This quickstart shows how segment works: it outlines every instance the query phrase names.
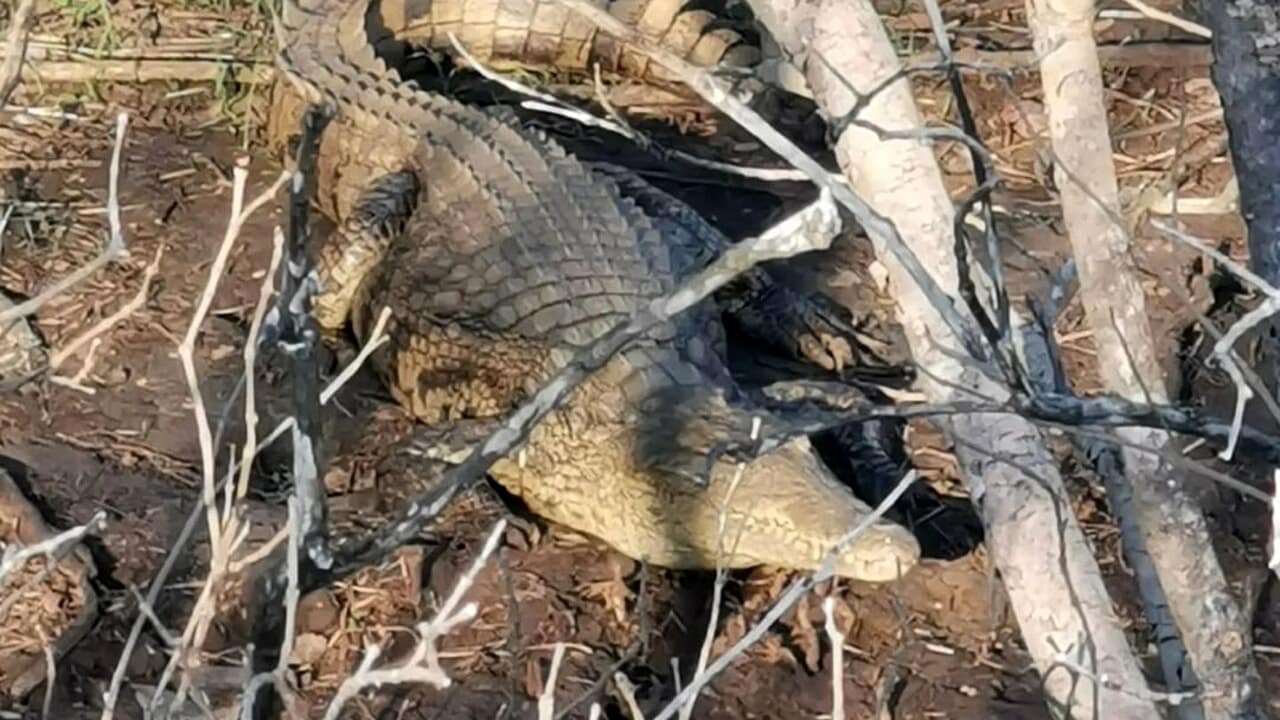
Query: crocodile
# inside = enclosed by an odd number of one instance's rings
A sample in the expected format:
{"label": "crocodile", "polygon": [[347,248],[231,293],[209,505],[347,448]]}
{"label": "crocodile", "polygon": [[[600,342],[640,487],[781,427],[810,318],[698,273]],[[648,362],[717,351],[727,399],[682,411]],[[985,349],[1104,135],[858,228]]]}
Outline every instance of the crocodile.
{"label": "crocodile", "polygon": [[[312,304],[316,320],[329,333],[349,326],[359,340],[368,340],[375,308],[392,308],[388,342],[370,359],[396,401],[428,427],[508,415],[584,347],[698,271],[709,255],[689,215],[656,207],[648,184],[620,168],[584,165],[541,131],[405,82],[375,53],[366,24],[368,0],[287,0],[280,16],[278,66],[298,90],[292,102],[278,102],[276,122],[295,126],[305,103],[326,104],[335,114],[321,141],[315,179],[316,205],[337,224],[315,254],[320,290]],[[835,479],[803,436],[746,463],[716,451],[783,422],[740,389],[727,369],[725,330],[718,299],[713,298],[656,328],[611,359],[534,428],[520,452],[493,465],[489,475],[541,517],[595,537],[631,558],[678,570],[764,565],[809,570],[871,509]],[[919,561],[920,545],[903,526],[879,518],[835,560],[837,575],[874,582],[892,581]],[[757,294],[740,308],[738,321],[766,336],[786,336],[809,321],[804,303],[768,286],[762,275],[748,275],[737,291]]]}

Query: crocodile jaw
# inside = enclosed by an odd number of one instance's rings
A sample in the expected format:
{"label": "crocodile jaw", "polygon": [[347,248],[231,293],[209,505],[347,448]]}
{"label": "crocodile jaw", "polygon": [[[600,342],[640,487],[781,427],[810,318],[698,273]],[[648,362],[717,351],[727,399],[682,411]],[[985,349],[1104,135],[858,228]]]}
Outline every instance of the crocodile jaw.
{"label": "crocodile jaw", "polygon": [[[698,488],[688,480],[642,470],[630,463],[627,444],[602,435],[597,429],[579,442],[567,443],[560,437],[554,447],[539,442],[537,431],[521,453],[494,466],[493,477],[524,500],[535,514],[598,538],[631,558],[668,568],[706,570],[764,565],[814,572],[840,539],[872,511],[834,478],[803,437],[742,467],[728,461],[717,466],[706,488]],[[835,560],[835,575],[870,582],[890,582],[904,575],[920,558],[919,544],[907,529],[889,521],[877,520]]]}
{"label": "crocodile jaw", "polygon": [[[815,572],[846,535],[871,515],[873,509],[853,495],[847,487],[838,481],[817,456],[806,438],[799,438],[747,465],[726,505],[745,520],[738,551],[762,564]],[[920,544],[906,528],[889,520],[876,519],[834,559],[835,576],[870,582],[889,582],[899,579],[920,560]],[[719,472],[725,479],[712,478],[729,488],[738,469],[726,467]]]}

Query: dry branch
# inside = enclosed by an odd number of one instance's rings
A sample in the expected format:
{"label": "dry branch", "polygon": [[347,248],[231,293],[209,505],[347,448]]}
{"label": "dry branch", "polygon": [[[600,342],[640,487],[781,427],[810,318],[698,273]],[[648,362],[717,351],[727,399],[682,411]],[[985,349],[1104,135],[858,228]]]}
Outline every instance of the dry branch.
{"label": "dry branch", "polygon": [[[135,296],[119,308],[52,354],[49,363],[50,369],[55,371],[87,342],[96,341],[98,337],[135,312],[145,304],[153,280],[159,269],[159,262],[163,255],[164,245],[158,245],[152,261],[144,270],[142,282]],[[81,374],[91,365],[90,359],[93,353],[92,348],[86,356]]]}
{"label": "dry branch", "polygon": [[293,448],[292,479],[300,513],[301,548],[309,567],[327,571],[332,561],[327,523],[328,511],[321,474],[322,468],[319,366],[316,358],[319,330],[312,312],[312,299],[318,288],[312,253],[309,208],[314,192],[314,169],[321,135],[333,115],[317,106],[305,112],[302,141],[298,151],[289,200],[289,221],[286,251],[286,271],[277,301],[267,319],[264,341],[273,340],[289,359],[294,422],[292,434]]}
{"label": "dry branch", "polygon": [[844,681],[843,645],[846,639],[837,626],[834,611],[835,602],[833,597],[829,596],[823,600],[824,626],[832,651],[832,707],[831,720],[845,720],[844,699],[843,685]]}
{"label": "dry branch", "polygon": [[[157,574],[151,579],[146,596],[141,603],[143,609],[134,621],[105,696],[102,720],[112,720],[132,652],[149,618],[148,607],[153,607],[182,553],[198,528],[204,511],[204,503],[197,503],[192,509]],[[384,309],[370,339],[351,362],[320,392],[321,405],[327,404],[367,360],[372,351],[386,342],[388,338],[383,332],[390,312]],[[250,462],[266,448],[294,427],[294,419],[290,417],[279,422],[276,427],[256,444],[253,455],[230,465],[222,484],[215,490],[220,492],[228,485],[240,470],[240,462]],[[256,552],[230,563],[234,572],[243,571]],[[220,446],[220,437],[214,437],[214,447]]]}
{"label": "dry branch", "polygon": [[[1099,59],[1105,66],[1116,67],[1200,68],[1212,65],[1212,55],[1209,45],[1154,42],[1135,42],[1122,44],[1107,45],[1099,47]],[[957,63],[973,66],[983,66],[1008,70],[1022,70],[1034,68],[1039,58],[1034,50],[977,50],[969,47],[955,50],[954,56]],[[909,65],[921,65],[938,60],[938,52],[931,50],[914,54],[903,61]]]}
{"label": "dry branch", "polygon": [[273,78],[273,69],[268,65],[235,64],[227,61],[138,58],[134,59],[102,59],[71,61],[39,61],[26,63],[21,76],[28,83],[52,84],[76,84],[92,82],[110,82],[133,83],[173,81],[210,82],[224,78],[240,83],[265,83]]}
{"label": "dry branch", "polygon": [[[150,701],[150,712],[157,712],[164,697],[163,693],[174,673],[183,668],[178,688],[171,699],[170,712],[177,710],[185,701],[191,677],[187,661],[192,650],[202,646],[216,611],[214,599],[230,569],[234,554],[246,536],[239,531],[238,520],[232,510],[230,490],[226,495],[226,509],[220,514],[217,500],[219,488],[232,486],[230,468],[222,484],[217,480],[214,460],[216,451],[195,362],[196,344],[230,254],[246,221],[273,197],[289,175],[281,172],[276,181],[246,205],[243,197],[249,171],[242,163],[233,168],[231,210],[226,229],[186,332],[178,347],[178,354],[192,403],[202,461],[202,491],[200,508],[204,511],[211,552],[210,569],[177,646],[163,672]],[[109,707],[103,716],[107,718],[113,709]]]}
{"label": "dry branch", "polygon": [[100,535],[106,526],[106,511],[98,511],[88,522],[53,535],[42,541],[25,546],[15,543],[6,545],[0,553],[0,589],[4,589],[9,575],[32,559],[38,557],[44,557],[50,560],[51,565],[56,563],[62,555],[91,535]]}
{"label": "dry branch", "polygon": [[1188,20],[1172,13],[1161,10],[1150,5],[1142,0],[1124,0],[1124,2],[1133,8],[1143,16],[1149,19],[1167,24],[1194,35],[1204,38],[1212,38],[1212,32],[1201,24]]}
{"label": "dry branch", "polygon": [[[1136,402],[1167,402],[1168,390],[1148,320],[1145,297],[1130,248],[1130,238],[1119,213],[1118,184],[1109,151],[1111,143],[1103,97],[1103,83],[1092,30],[1094,9],[1093,0],[1028,0],[1027,11],[1036,47],[1042,56],[1041,73],[1063,212],[1078,269],[1082,302],[1093,334],[1101,378],[1110,392]],[[1183,487],[1183,479],[1156,455],[1122,449],[1121,455],[1134,498],[1133,507],[1144,545],[1153,560],[1173,616],[1202,687],[1205,709],[1210,717],[1251,717],[1261,711],[1260,679],[1252,657],[1249,624],[1235,600],[1216,557],[1205,518]],[[1157,448],[1169,447],[1172,437],[1157,428],[1123,428],[1115,432],[1131,442]]]}
{"label": "dry branch", "polygon": [[[400,661],[381,667],[375,667],[383,648],[376,646],[367,648],[356,672],[344,680],[324,715],[324,720],[337,720],[344,706],[366,688],[405,684],[424,684],[441,689],[449,687],[453,681],[441,665],[437,641],[458,626],[476,619],[479,609],[476,603],[461,604],[462,599],[474,583],[476,578],[496,549],[506,527],[506,519],[500,519],[490,532],[480,552],[432,619],[417,625],[417,641],[407,657]],[[558,653],[564,648],[559,646]]]}
{"label": "dry branch", "polygon": [[33,298],[0,312],[0,327],[34,313],[53,298],[73,287],[115,260],[127,257],[128,251],[123,235],[118,190],[121,158],[129,114],[122,112],[117,115],[112,156],[109,168],[108,193],[106,207],[109,223],[109,237],[103,249],[97,257],[52,284]]}
{"label": "dry branch", "polygon": [[19,81],[26,52],[29,30],[34,17],[35,4],[34,0],[21,0],[12,11],[10,23],[7,33],[3,59],[0,63],[0,108],[4,107]]}
{"label": "dry branch", "polygon": [[[1144,680],[1118,622],[1085,538],[1074,520],[1059,473],[1038,431],[1021,417],[957,416],[944,423],[959,445],[958,452],[997,563],[1029,649],[1044,677],[1045,692],[1051,702],[1082,716],[1095,716],[1103,703],[1117,717],[1158,718],[1153,702],[1079,680],[1068,673],[1049,673],[1061,648],[1075,648],[1091,670],[1142,688]],[[850,87],[875,88],[899,73],[900,63],[873,7],[862,1],[800,3],[789,0],[757,0],[750,3],[757,16],[804,71],[821,107],[830,117],[843,117],[862,101]],[[960,274],[953,253],[954,212],[929,145],[921,140],[884,139],[864,127],[847,127],[837,143],[837,158],[853,186],[893,223],[953,297],[957,292]],[[963,394],[1003,401],[1010,391],[990,377],[993,368],[957,360],[968,354],[933,302],[887,252],[885,234],[868,228],[896,288],[899,313],[917,364],[931,376],[923,382],[925,391],[934,401],[947,402]],[[900,78],[865,104],[862,119],[888,130],[919,133],[922,123],[908,84]]]}

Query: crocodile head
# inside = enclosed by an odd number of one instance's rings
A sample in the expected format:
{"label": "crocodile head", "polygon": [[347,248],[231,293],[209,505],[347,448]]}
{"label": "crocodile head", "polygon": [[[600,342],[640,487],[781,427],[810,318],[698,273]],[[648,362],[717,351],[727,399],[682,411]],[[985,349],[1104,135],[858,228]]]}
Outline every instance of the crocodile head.
{"label": "crocodile head", "polygon": [[[598,414],[586,417],[580,400],[575,400],[535,429],[522,453],[493,467],[492,477],[519,496],[539,515],[600,539],[626,555],[664,567],[691,569],[737,568],[761,565],[815,571],[846,534],[872,514],[872,509],[835,478],[803,436],[768,453],[743,463],[725,455],[709,461],[703,451],[704,427],[691,431],[666,415],[652,423],[603,422]],[[890,582],[904,575],[920,559],[920,544],[904,526],[877,518],[835,558],[835,575],[871,582]],[[607,397],[607,392],[588,388],[582,396]]]}

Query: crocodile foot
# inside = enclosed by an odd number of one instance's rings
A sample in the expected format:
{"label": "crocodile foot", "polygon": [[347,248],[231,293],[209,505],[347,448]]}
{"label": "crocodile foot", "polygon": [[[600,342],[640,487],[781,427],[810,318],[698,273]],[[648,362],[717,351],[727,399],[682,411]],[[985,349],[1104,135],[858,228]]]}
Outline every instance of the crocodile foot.
{"label": "crocodile foot", "polygon": [[[26,318],[19,318],[9,323],[0,325],[0,388],[19,385],[31,378],[44,366],[47,360],[47,350],[28,322]],[[13,304],[4,294],[0,292],[0,311],[12,308]]]}
{"label": "crocodile foot", "polygon": [[[716,293],[716,303],[727,322],[746,337],[781,351],[788,356],[840,374],[867,354],[846,309],[822,295],[798,292],[780,282],[761,267],[754,267],[741,274]],[[636,203],[653,221],[675,249],[684,254],[691,268],[705,267],[731,245],[731,240],[684,202],[650,184],[630,169],[609,163],[597,162],[587,164],[593,173],[616,183],[624,198]]]}
{"label": "crocodile foot", "polygon": [[739,332],[783,350],[793,358],[805,360],[825,370],[840,373],[854,365],[864,354],[855,350],[857,331],[832,302],[819,295],[802,295],[770,280],[770,285],[736,293],[737,297],[720,298],[729,320]]}
{"label": "crocodile foot", "polygon": [[[431,425],[417,425],[391,455],[393,462],[402,462],[407,458],[415,466],[411,473],[415,481],[414,494],[420,494],[429,491],[442,481],[446,471],[464,461],[471,451],[498,429],[501,421],[495,418],[462,419]],[[473,522],[480,518],[489,523],[504,515],[509,525],[520,532],[526,539],[540,537],[542,533],[535,520],[522,516],[501,492],[491,483],[483,482],[458,498],[448,512],[455,517],[465,516]],[[410,498],[402,498],[406,503]]]}

